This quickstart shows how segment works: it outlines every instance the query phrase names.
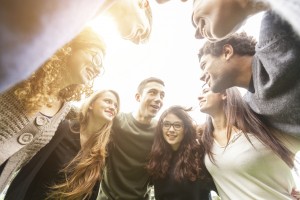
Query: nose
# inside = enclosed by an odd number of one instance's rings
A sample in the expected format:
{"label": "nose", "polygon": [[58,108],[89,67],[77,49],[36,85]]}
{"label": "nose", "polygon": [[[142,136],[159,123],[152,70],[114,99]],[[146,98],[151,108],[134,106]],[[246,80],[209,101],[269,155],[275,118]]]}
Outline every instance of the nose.
{"label": "nose", "polygon": [[193,21],[195,22],[194,25],[196,27],[195,36],[196,39],[204,39],[205,37],[203,35],[203,30],[205,25],[205,21],[203,19],[199,19],[198,24],[196,20]]}
{"label": "nose", "polygon": [[196,28],[195,37],[197,39],[204,39],[204,38],[200,32],[199,27]]}
{"label": "nose", "polygon": [[135,39],[136,43],[144,42],[145,41],[149,38],[150,32],[150,28],[146,27],[139,27],[136,32],[136,36],[135,36],[136,38]]}
{"label": "nose", "polygon": [[203,71],[200,75],[200,80],[205,82],[208,75],[207,72]]}
{"label": "nose", "polygon": [[169,131],[171,131],[172,132],[176,130],[174,128],[172,124],[169,129]]}
{"label": "nose", "polygon": [[115,114],[117,110],[117,106],[113,104],[110,104],[108,109],[114,113]]}

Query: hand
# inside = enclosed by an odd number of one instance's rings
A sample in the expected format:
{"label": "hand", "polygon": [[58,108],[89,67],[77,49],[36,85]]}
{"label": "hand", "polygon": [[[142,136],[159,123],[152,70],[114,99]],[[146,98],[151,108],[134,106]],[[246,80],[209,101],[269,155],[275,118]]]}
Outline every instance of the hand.
{"label": "hand", "polygon": [[295,188],[293,188],[291,193],[292,197],[293,197],[297,200],[300,200],[300,190]]}

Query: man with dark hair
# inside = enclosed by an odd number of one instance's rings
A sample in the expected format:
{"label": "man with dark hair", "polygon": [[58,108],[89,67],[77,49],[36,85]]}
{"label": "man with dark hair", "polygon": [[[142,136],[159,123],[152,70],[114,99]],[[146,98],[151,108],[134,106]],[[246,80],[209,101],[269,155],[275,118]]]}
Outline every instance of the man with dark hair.
{"label": "man with dark hair", "polygon": [[200,78],[208,84],[213,92],[220,92],[228,88],[235,86],[241,87],[247,89],[248,91],[244,98],[253,110],[264,118],[269,125],[282,132],[298,137],[300,137],[300,100],[300,78],[299,80],[300,69],[299,65],[300,61],[300,46],[299,39],[294,35],[290,26],[277,18],[277,16],[271,13],[267,13],[265,18],[262,22],[262,33],[258,45],[253,38],[248,36],[244,33],[234,34],[223,40],[216,42],[206,42],[199,52],[200,66],[203,72]]}
{"label": "man with dark hair", "polygon": [[107,165],[104,173],[100,191],[97,200],[108,200],[123,199],[138,200],[147,199],[147,187],[149,180],[149,175],[147,172],[145,167],[148,162],[148,155],[150,152],[154,138],[154,134],[157,122],[154,118],[162,107],[165,94],[164,89],[164,82],[157,78],[151,77],[142,81],[139,85],[135,96],[136,100],[139,104],[137,111],[132,113],[120,113],[114,120],[112,129],[111,142],[108,149]]}

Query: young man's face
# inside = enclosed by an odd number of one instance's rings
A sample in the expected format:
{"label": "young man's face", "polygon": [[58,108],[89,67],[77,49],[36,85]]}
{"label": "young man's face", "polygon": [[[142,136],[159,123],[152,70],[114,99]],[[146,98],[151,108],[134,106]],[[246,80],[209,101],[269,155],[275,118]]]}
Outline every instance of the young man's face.
{"label": "young man's face", "polygon": [[233,80],[235,80],[235,72],[231,67],[230,62],[225,59],[223,53],[222,55],[218,57],[210,55],[211,54],[206,54],[201,57],[200,63],[200,67],[202,71],[201,75],[200,76],[200,80],[205,81],[209,86],[213,92],[221,92],[230,87],[234,86]]}
{"label": "young man's face", "polygon": [[238,12],[242,10],[239,1],[235,0],[194,0],[193,9],[193,23],[196,29],[195,37],[199,39],[206,38],[211,41],[215,41],[220,40],[225,38],[233,32],[235,32],[243,23],[245,14],[241,12]]}
{"label": "young man's face", "polygon": [[139,113],[145,118],[154,118],[160,110],[163,105],[163,101],[165,94],[164,90],[164,86],[159,83],[155,82],[151,82],[147,83],[142,93],[143,94],[137,94],[136,97],[137,99],[140,103],[139,109]]}
{"label": "young man's face", "polygon": [[149,14],[150,6],[148,0],[118,0],[107,10],[113,17],[115,21],[119,31],[122,37],[131,41],[137,44],[147,41],[150,35],[152,27],[150,18]]}

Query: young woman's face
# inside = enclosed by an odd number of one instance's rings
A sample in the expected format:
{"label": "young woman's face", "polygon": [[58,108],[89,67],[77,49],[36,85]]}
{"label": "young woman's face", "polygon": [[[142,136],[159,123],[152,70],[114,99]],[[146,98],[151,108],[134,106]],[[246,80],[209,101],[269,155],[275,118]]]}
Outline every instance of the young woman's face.
{"label": "young woman's face", "polygon": [[114,18],[121,35],[125,39],[131,40],[133,42],[138,44],[148,39],[151,31],[151,24],[149,20],[149,16],[147,13],[147,11],[150,7],[148,0],[117,0],[108,10],[112,17]]}
{"label": "young woman's face", "polygon": [[211,41],[215,41],[220,40],[227,37],[231,33],[236,31],[244,22],[247,16],[241,6],[243,5],[242,1],[232,0],[194,0],[193,9],[193,23],[196,28],[195,36],[199,39],[206,38]]}
{"label": "young woman's face", "polygon": [[171,147],[175,152],[179,147],[183,139],[184,135],[184,126],[182,120],[175,115],[171,113],[167,115],[166,116],[162,122],[162,128],[163,136],[165,140]]}
{"label": "young woman's face", "polygon": [[110,92],[106,92],[95,100],[90,106],[89,109],[92,110],[91,115],[92,118],[93,116],[96,120],[108,122],[113,120],[113,119],[116,115],[118,111],[118,103],[117,98],[114,94]]}
{"label": "young woman's face", "polygon": [[209,89],[211,88],[204,88],[198,98],[199,101],[200,111],[209,115],[213,116],[218,114],[219,112],[223,112],[223,105],[225,96],[223,94],[219,93],[214,93]]}
{"label": "young woman's face", "polygon": [[102,51],[98,48],[87,48],[85,49],[79,49],[73,50],[68,60],[67,67],[68,68],[65,81],[70,85],[73,84],[87,84],[94,80],[101,72],[103,69],[102,61],[104,56]]}

